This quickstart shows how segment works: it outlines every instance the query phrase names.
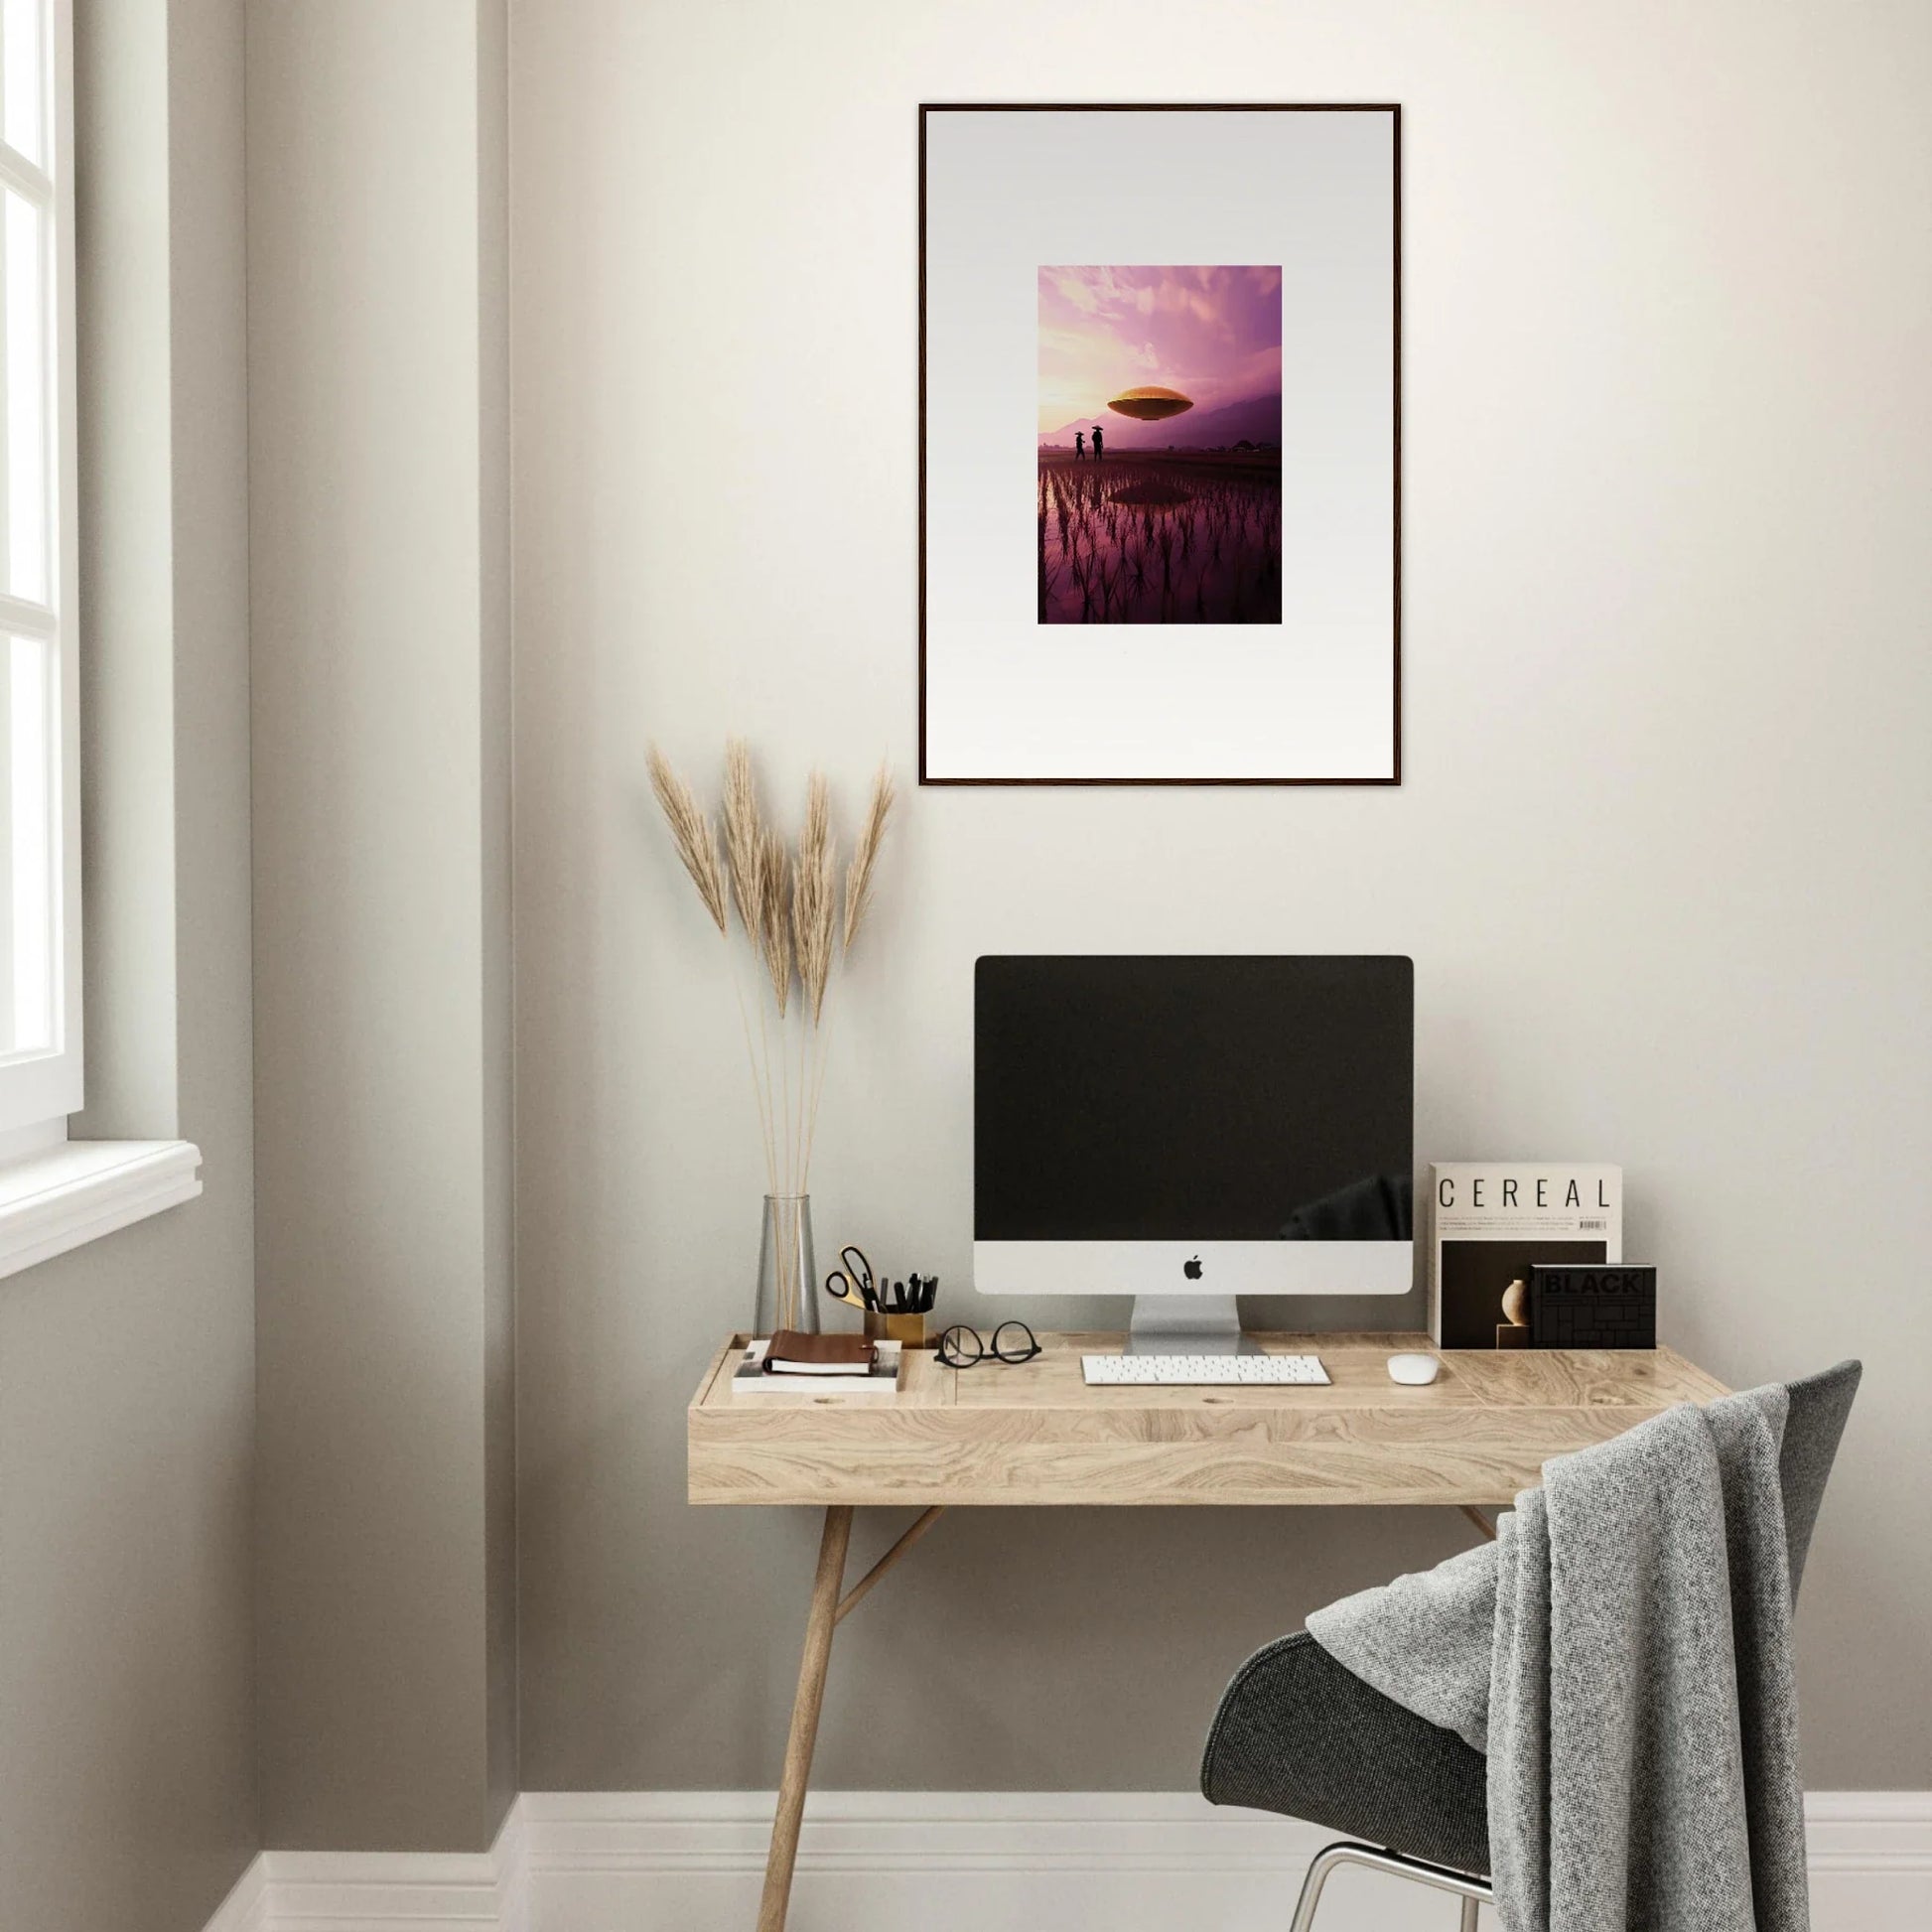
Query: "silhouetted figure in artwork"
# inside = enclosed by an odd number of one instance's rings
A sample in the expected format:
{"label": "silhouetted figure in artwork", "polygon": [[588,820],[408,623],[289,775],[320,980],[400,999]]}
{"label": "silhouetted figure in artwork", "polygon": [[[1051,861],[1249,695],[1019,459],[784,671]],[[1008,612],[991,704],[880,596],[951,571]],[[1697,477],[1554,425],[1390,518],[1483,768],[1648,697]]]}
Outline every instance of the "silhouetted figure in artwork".
{"label": "silhouetted figure in artwork", "polygon": [[1082,433],[1076,432],[1075,439],[1075,453],[1076,461],[1084,460],[1084,438]]}
{"label": "silhouetted figure in artwork", "polygon": [[1104,451],[1103,428],[1097,424],[1092,434],[1093,452],[1094,459],[1097,463],[1102,460]]}

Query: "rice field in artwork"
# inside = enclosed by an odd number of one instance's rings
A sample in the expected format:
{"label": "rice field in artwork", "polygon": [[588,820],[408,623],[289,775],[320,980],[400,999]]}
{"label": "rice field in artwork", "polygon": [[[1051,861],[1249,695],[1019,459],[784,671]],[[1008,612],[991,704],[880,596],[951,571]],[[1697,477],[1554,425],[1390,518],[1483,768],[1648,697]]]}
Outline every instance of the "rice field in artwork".
{"label": "rice field in artwork", "polygon": [[1279,624],[1282,620],[1282,275],[1271,266],[1078,267],[1039,269],[1036,489],[1038,621],[1043,624],[1143,623]]}
{"label": "rice field in artwork", "polygon": [[1037,469],[1038,621],[1042,623],[1280,623],[1282,614],[1282,492],[1279,455],[1193,453],[1075,461],[1065,453],[1041,451]]}

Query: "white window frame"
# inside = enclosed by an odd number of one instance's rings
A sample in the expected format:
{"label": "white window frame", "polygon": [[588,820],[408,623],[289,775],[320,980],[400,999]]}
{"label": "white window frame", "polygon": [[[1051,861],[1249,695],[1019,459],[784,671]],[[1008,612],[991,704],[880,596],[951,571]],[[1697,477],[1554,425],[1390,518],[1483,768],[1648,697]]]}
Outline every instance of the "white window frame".
{"label": "white window frame", "polygon": [[49,646],[51,839],[49,928],[58,941],[50,1045],[0,1058],[0,1158],[65,1141],[68,1116],[79,1110],[84,1099],[77,638],[78,592],[75,364],[72,46],[70,0],[40,0],[45,69],[42,109],[43,145],[52,165],[46,171],[0,139],[0,184],[44,210],[42,282],[48,307],[43,326],[53,352],[47,407],[46,461],[51,468],[49,550],[50,605],[45,608],[0,591],[0,636],[37,636]]}
{"label": "white window frame", "polygon": [[[51,601],[45,609],[0,590],[0,638],[29,635],[48,642],[49,766],[49,928],[60,948],[50,988],[51,1045],[0,1058],[0,1275],[5,1277],[200,1195],[200,1150],[186,1141],[69,1141],[69,1117],[83,1105],[77,490],[74,141],[71,0],[38,0],[43,47],[42,147],[51,165],[45,170],[6,144],[0,118],[0,183],[46,210],[42,233],[43,341],[53,345],[45,408],[45,462],[54,472],[48,488],[47,577]],[[0,650],[0,675],[12,678],[7,653]]]}

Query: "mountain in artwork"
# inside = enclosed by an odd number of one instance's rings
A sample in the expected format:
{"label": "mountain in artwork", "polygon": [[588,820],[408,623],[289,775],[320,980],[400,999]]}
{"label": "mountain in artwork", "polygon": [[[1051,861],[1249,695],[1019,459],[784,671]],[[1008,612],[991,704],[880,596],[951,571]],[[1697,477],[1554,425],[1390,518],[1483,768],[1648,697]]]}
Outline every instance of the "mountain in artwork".
{"label": "mountain in artwork", "polygon": [[1282,427],[1282,399],[1279,391],[1204,410],[1197,410],[1163,421],[1140,422],[1105,409],[1095,417],[1075,419],[1036,438],[1040,448],[1055,446],[1071,449],[1075,432],[1090,434],[1096,422],[1102,425],[1106,449],[1133,451],[1230,448],[1239,441],[1280,446]]}

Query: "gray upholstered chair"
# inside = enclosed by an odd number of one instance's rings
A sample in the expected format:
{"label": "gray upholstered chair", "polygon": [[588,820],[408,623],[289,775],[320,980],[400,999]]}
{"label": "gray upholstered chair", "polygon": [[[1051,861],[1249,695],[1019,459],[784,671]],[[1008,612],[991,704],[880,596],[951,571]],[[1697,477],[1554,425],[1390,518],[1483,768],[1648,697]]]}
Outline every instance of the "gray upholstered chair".
{"label": "gray upholstered chair", "polygon": [[[1201,1789],[1210,1802],[1268,1809],[1351,1835],[1317,1855],[1307,1876],[1290,1932],[1309,1932],[1327,1875],[1340,1863],[1360,1863],[1439,1888],[1460,1899],[1462,1932],[1473,1932],[1479,1904],[1491,1897],[1485,1758],[1457,1735],[1424,1721],[1362,1681],[1302,1632],[1271,1643],[1244,1663],[1225,1693],[1209,1730],[1201,1771]],[[1790,1404],[1779,1462],[1794,1600],[1824,1490],[1863,1368],[1850,1361],[1788,1386]]]}

